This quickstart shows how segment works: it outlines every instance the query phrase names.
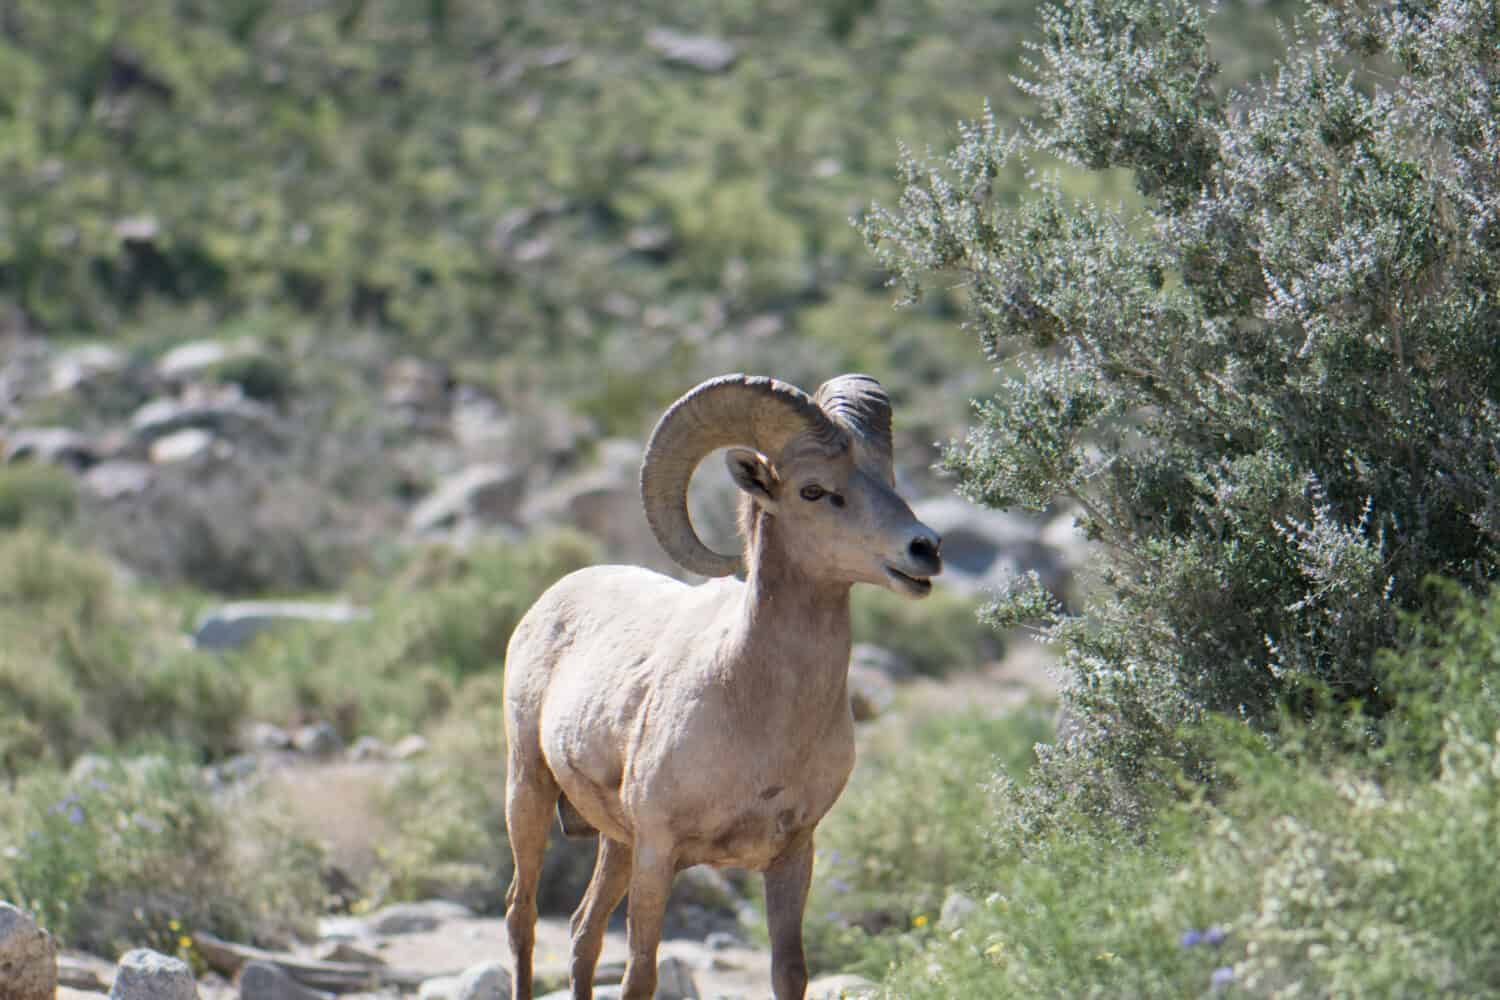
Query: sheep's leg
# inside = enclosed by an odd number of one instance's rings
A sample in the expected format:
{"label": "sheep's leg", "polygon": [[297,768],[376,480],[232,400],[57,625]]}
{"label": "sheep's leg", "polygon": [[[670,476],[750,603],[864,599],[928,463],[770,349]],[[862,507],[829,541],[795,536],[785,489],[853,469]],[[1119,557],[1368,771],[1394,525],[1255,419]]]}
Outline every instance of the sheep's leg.
{"label": "sheep's leg", "polygon": [[654,845],[644,845],[638,841],[634,849],[632,873],[629,884],[627,933],[629,952],[621,1000],[650,1000],[654,997],[657,979],[656,956],[662,932],[667,901],[675,871],[675,863],[672,850]]}
{"label": "sheep's leg", "polygon": [[582,902],[571,920],[573,949],[571,978],[574,1000],[592,1000],[594,975],[609,918],[624,896],[630,883],[632,869],[631,852],[629,846],[600,835],[597,858],[592,877]]}
{"label": "sheep's leg", "polygon": [[513,757],[507,783],[506,813],[507,831],[514,859],[514,875],[507,894],[506,922],[513,960],[512,1000],[532,1000],[533,950],[537,914],[536,898],[551,818],[561,791],[550,772]]}
{"label": "sheep's leg", "polygon": [[808,980],[808,972],[803,947],[802,922],[812,874],[814,854],[812,837],[808,836],[800,846],[794,846],[765,871],[764,880],[768,928],[772,952],[772,980],[775,1000],[803,1000]]}

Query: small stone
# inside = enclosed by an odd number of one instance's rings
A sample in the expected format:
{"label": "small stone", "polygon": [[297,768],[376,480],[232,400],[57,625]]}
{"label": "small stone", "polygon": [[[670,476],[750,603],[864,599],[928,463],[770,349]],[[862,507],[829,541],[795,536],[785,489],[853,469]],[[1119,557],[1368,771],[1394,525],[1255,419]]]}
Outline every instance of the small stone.
{"label": "small stone", "polygon": [[387,760],[390,756],[390,749],[380,740],[374,736],[366,735],[358,738],[349,749],[348,754],[349,759],[358,762]]}
{"label": "small stone", "polygon": [[260,749],[269,750],[281,750],[292,749],[292,737],[287,731],[273,724],[265,722],[256,722],[249,725],[248,740],[250,746]]}
{"label": "small stone", "polygon": [[239,974],[238,985],[240,992],[240,1000],[328,1000],[333,994],[312,989],[300,983],[280,967],[270,962],[255,960],[246,964]]}
{"label": "small stone", "polygon": [[336,728],[328,721],[321,721],[300,727],[292,736],[292,747],[300,753],[316,756],[326,756],[337,752],[343,748],[343,742]]}
{"label": "small stone", "polygon": [[118,963],[112,988],[109,994],[110,1000],[197,1000],[198,995],[194,978],[189,966],[181,960],[147,949],[135,949],[125,954]]}
{"label": "small stone", "polygon": [[64,427],[36,427],[21,429],[9,434],[4,439],[3,459],[8,462],[25,460],[69,466],[81,469],[91,465],[100,458],[95,443],[83,433]]}
{"label": "small stone", "polygon": [[743,946],[744,942],[735,935],[725,931],[713,931],[704,938],[704,946],[711,951],[720,951]]}
{"label": "small stone", "polygon": [[497,960],[476,965],[466,970],[458,977],[453,1000],[508,1000],[511,993],[511,976],[507,968]]}
{"label": "small stone", "polygon": [[674,956],[670,956],[658,962],[658,976],[655,1000],[699,1000],[700,996],[689,965],[684,959]]}
{"label": "small stone", "polygon": [[941,906],[939,920],[939,925],[948,928],[955,928],[962,924],[969,916],[979,908],[979,904],[966,895],[956,890],[951,890],[945,898]]}
{"label": "small stone", "polygon": [[164,435],[156,440],[150,445],[149,454],[152,462],[160,465],[186,461],[207,453],[214,443],[214,435],[208,431],[193,426]]}
{"label": "small stone", "polygon": [[726,41],[708,36],[683,34],[669,29],[653,29],[646,34],[646,45],[662,56],[665,61],[711,74],[722,73],[731,68],[738,59],[737,48]]}
{"label": "small stone", "polygon": [[120,351],[104,344],[94,344],[77,347],[62,353],[51,363],[49,374],[50,388],[54,393],[68,393],[94,382],[117,374],[124,370],[128,362],[126,356]]}
{"label": "small stone", "polygon": [[472,519],[488,523],[514,520],[527,485],[522,471],[501,465],[488,464],[470,467],[445,480],[412,511],[409,520],[410,529],[418,533],[428,533],[453,527],[463,520]]}
{"label": "small stone", "polygon": [[446,976],[425,980],[420,984],[417,995],[420,1000],[456,1000],[456,993],[459,981],[458,977]]}
{"label": "small stone", "polygon": [[0,983],[4,988],[0,993],[4,1000],[52,1000],[58,986],[57,949],[54,939],[37,925],[29,915],[9,903],[0,903]]}
{"label": "small stone", "polygon": [[82,483],[86,490],[103,500],[115,500],[144,492],[150,485],[155,472],[149,463],[123,459],[105,461],[88,468],[82,477]]}
{"label": "small stone", "polygon": [[315,954],[319,961],[375,966],[383,966],[387,964],[383,958],[370,952],[363,950],[344,940],[338,940],[325,943],[316,950]]}
{"label": "small stone", "polygon": [[407,760],[425,754],[429,746],[427,739],[419,734],[411,734],[398,741],[391,751],[393,757],[397,760]]}
{"label": "small stone", "polygon": [[227,604],[206,612],[198,620],[193,637],[194,645],[200,649],[221,650],[239,648],[247,644],[260,632],[277,627],[301,624],[345,624],[369,619],[370,613],[367,609],[335,603],[260,601],[246,601]]}
{"label": "small stone", "polygon": [[441,900],[431,900],[422,902],[394,904],[383,908],[365,918],[367,926],[376,934],[395,935],[417,933],[433,930],[446,921],[471,918],[474,914],[470,909],[459,904]]}

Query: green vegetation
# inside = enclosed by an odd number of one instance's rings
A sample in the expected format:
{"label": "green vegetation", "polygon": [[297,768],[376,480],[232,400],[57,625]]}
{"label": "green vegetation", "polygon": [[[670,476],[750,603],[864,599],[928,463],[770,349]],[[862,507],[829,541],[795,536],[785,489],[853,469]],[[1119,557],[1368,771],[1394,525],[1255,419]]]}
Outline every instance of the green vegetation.
{"label": "green vegetation", "polygon": [[[1416,5],[1388,11],[1343,4],[1313,11],[1274,80],[1228,93],[1214,88],[1214,55],[1198,3],[1091,0],[1042,8],[1042,37],[1028,90],[1041,106],[1026,131],[1008,137],[992,115],[966,126],[945,162],[905,161],[905,190],[895,208],[872,213],[865,232],[912,298],[928,283],[958,281],[969,295],[966,316],[987,356],[1006,368],[1005,386],[978,406],[971,435],[945,457],[967,495],[986,504],[1040,508],[1066,496],[1105,555],[1098,599],[1081,616],[1062,616],[1036,587],[1018,587],[992,614],[1002,624],[1034,622],[1061,648],[1074,681],[1068,696],[1085,736],[1049,757],[1044,812],[1080,796],[1103,814],[1137,810],[1180,768],[1202,781],[1213,778],[1213,756],[1183,728],[1219,712],[1266,730],[1331,705],[1357,703],[1374,719],[1392,707],[1372,668],[1376,650],[1395,642],[1400,613],[1424,607],[1423,581],[1435,573],[1483,590],[1500,572],[1496,461],[1500,271],[1496,264],[1496,89],[1478,81],[1492,67],[1499,29],[1484,4]],[[995,177],[1048,155],[1097,170],[1129,170],[1142,200],[1136,212],[1076,201],[1045,175],[1019,204],[995,190]]]}
{"label": "green vegetation", "polygon": [[73,779],[43,769],[25,777],[0,803],[0,834],[9,845],[0,872],[0,896],[29,909],[70,946],[112,955],[127,948],[145,946],[191,959],[191,934],[198,929],[245,939],[278,941],[299,930],[320,901],[319,852],[250,804],[232,818],[212,800],[193,764],[171,756],[145,755],[127,765],[103,765]]}

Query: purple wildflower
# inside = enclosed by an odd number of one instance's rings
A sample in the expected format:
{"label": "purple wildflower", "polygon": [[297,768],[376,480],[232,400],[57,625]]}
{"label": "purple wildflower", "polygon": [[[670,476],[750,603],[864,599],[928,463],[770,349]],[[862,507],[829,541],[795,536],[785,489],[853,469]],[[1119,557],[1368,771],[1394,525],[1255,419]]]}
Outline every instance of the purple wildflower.
{"label": "purple wildflower", "polygon": [[838,878],[834,878],[829,880],[829,886],[834,892],[842,894],[850,891],[851,887],[847,881]]}
{"label": "purple wildflower", "polygon": [[81,805],[75,802],[67,810],[66,817],[70,824],[76,826],[80,825],[84,822],[85,816],[84,811]]}
{"label": "purple wildflower", "polygon": [[1209,945],[1217,946],[1223,943],[1227,936],[1227,932],[1222,926],[1214,925],[1204,931],[1202,937],[1203,942]]}
{"label": "purple wildflower", "polygon": [[1190,928],[1182,933],[1179,939],[1180,946],[1185,949],[1194,947],[1204,939],[1204,933],[1194,928]]}
{"label": "purple wildflower", "polygon": [[1222,966],[1213,970],[1211,974],[1210,983],[1211,987],[1216,990],[1227,988],[1233,982],[1234,976],[1234,971],[1232,966]]}

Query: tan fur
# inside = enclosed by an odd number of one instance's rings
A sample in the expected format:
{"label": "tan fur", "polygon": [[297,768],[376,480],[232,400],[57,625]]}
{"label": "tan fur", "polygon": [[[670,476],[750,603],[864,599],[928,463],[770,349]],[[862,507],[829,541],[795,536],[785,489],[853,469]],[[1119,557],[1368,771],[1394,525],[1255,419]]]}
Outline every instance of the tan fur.
{"label": "tan fur", "polygon": [[[826,442],[809,439],[791,441],[775,462],[740,454],[771,488],[742,511],[747,577],[719,579],[694,587],[640,568],[600,566],[569,575],[544,594],[518,625],[506,659],[505,715],[509,760],[506,816],[516,864],[507,917],[516,971],[513,997],[529,999],[536,887],[550,819],[561,794],[601,836],[594,878],[574,919],[573,996],[588,999],[605,923],[628,888],[630,956],[622,995],[631,1000],[652,997],[663,912],[674,873],[693,864],[732,865],[764,872],[773,955],[773,982],[777,1000],[803,997],[807,978],[800,926],[811,872],[814,829],[843,789],[855,757],[847,684],[850,585],[864,581],[921,597],[923,580],[940,570],[936,536],[917,520],[876,469],[861,469],[847,446],[830,455]],[[799,493],[812,482],[846,503],[804,500]]]}

